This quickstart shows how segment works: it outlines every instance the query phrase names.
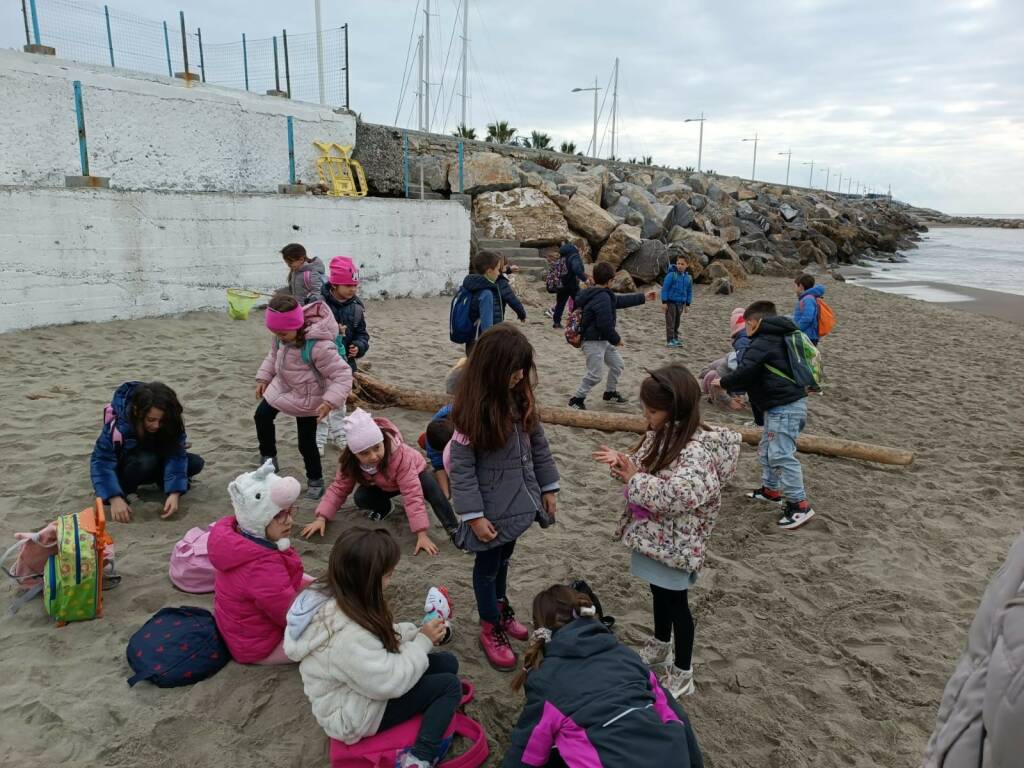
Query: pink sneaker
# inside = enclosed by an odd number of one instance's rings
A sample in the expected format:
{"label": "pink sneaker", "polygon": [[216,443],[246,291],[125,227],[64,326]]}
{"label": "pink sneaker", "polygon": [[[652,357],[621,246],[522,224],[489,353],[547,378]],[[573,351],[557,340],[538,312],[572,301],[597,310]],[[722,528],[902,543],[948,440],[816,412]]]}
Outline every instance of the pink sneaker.
{"label": "pink sneaker", "polygon": [[506,598],[498,601],[501,618],[501,625],[505,632],[511,637],[521,641],[525,641],[529,639],[530,635],[529,629],[524,625],[515,619],[515,613]]}
{"label": "pink sneaker", "polygon": [[516,665],[516,655],[512,649],[507,636],[503,628],[485,621],[480,621],[480,627],[479,642],[486,655],[488,662],[495,668],[501,671],[511,671]]}

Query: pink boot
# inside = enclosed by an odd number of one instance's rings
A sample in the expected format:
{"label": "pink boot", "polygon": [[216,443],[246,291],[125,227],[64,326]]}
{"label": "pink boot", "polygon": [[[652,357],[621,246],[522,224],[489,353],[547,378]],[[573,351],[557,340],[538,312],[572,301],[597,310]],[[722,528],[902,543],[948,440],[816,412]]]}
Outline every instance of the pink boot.
{"label": "pink boot", "polygon": [[511,607],[507,599],[500,599],[498,602],[501,619],[501,626],[508,635],[513,638],[522,641],[528,640],[530,635],[529,629],[524,625],[515,619],[515,612]]}
{"label": "pink boot", "polygon": [[484,651],[488,661],[492,666],[501,671],[511,671],[516,665],[516,656],[511,647],[507,636],[502,627],[485,621],[480,621],[480,628],[479,642]]}

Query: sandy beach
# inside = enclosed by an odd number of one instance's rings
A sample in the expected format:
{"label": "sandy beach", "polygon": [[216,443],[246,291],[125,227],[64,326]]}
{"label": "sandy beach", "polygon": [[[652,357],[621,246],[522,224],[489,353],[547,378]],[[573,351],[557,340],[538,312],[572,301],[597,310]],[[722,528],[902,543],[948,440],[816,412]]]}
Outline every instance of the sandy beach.
{"label": "sandy beach", "polygon": [[[696,694],[684,702],[711,768],[907,768],[918,765],[937,705],[983,588],[1022,525],[1024,441],[1018,373],[1024,364],[1024,325],[827,280],[827,299],[839,315],[839,329],[822,344],[829,377],[824,397],[812,397],[807,431],[913,449],[916,461],[907,469],[803,455],[808,492],[819,516],[796,532],[777,531],[775,510],[754,505],[741,495],[760,481],[756,454],[746,446],[710,543],[710,558],[692,597],[697,621]],[[123,584],[107,594],[105,618],[54,629],[37,601],[1,622],[0,763],[13,766],[271,766],[278,768],[326,765],[326,738],[310,712],[297,669],[229,665],[210,680],[184,689],[128,688],[124,648],[130,634],[163,605],[211,606],[213,597],[181,594],[167,580],[168,555],[181,534],[230,513],[226,484],[256,462],[253,377],[270,340],[258,312],[242,323],[212,311],[138,321],[53,327],[4,335],[0,448],[5,470],[0,504],[1,540],[91,504],[88,457],[101,424],[102,408],[121,381],[162,379],[178,391],[193,449],[207,459],[206,469],[172,520],[158,519],[163,496],[146,490],[130,525],[112,525]],[[626,642],[638,642],[651,628],[650,593],[628,573],[628,551],[610,537],[622,502],[619,488],[589,456],[600,443],[628,446],[635,437],[550,427],[548,431],[563,479],[558,524],[547,532],[535,527],[520,540],[510,573],[511,597],[524,618],[534,593],[554,582],[585,577],[597,591]],[[522,701],[477,650],[470,558],[445,545],[439,558],[411,557],[413,538],[400,512],[386,522],[405,551],[391,591],[398,618],[419,619],[426,587],[443,582],[456,600],[456,652],[479,694],[470,712],[486,725],[497,766]],[[643,369],[678,359],[695,371],[727,350],[728,312],[757,298],[772,298],[788,313],[794,301],[791,280],[758,278],[731,297],[711,296],[702,285],[682,326],[683,349],[665,349],[662,310],[657,304],[619,313],[627,367],[621,388],[635,403],[613,409],[633,413]],[[459,352],[446,335],[449,298],[366,302],[373,374],[397,384],[438,391]],[[583,360],[543,318],[541,301],[534,300],[524,330],[537,348],[540,401],[563,406],[583,373]],[[320,541],[293,539],[310,573],[322,570],[334,534],[362,519],[349,502]],[[292,422],[279,420],[281,470],[302,477]],[[430,415],[392,408],[385,412],[412,442]],[[710,411],[706,420],[726,424],[746,419]],[[303,501],[299,523],[311,519],[314,504]],[[6,605],[14,591],[6,585],[0,595]]]}

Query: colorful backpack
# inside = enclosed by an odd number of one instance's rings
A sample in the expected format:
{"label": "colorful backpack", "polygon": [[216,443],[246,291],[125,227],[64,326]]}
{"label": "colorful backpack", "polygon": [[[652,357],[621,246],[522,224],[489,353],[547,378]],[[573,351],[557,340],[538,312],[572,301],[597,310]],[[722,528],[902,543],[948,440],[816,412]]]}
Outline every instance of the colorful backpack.
{"label": "colorful backpack", "polygon": [[546,288],[548,293],[556,293],[564,287],[564,278],[568,273],[568,259],[563,256],[559,256],[556,260],[552,262],[548,270],[546,278]]}
{"label": "colorful backpack", "polygon": [[213,523],[205,528],[192,527],[174,547],[170,556],[169,577],[175,587],[183,591],[195,594],[214,592],[215,570],[209,559],[207,550],[208,542]]}
{"label": "colorful backpack", "polygon": [[772,373],[793,382],[802,387],[814,389],[820,387],[822,378],[822,361],[820,351],[802,331],[796,330],[783,337],[786,349],[787,357],[792,375],[788,375],[784,372],[770,365],[765,366]]}
{"label": "colorful backpack", "polygon": [[105,528],[105,519],[102,499],[96,499],[95,508],[63,516],[56,520],[56,550],[49,557],[43,572],[43,594],[45,611],[62,627],[68,622],[89,620],[103,616],[102,595],[105,568],[109,557],[112,566],[112,540]]}
{"label": "colorful backpack", "polygon": [[567,343],[576,348],[582,347],[582,309],[577,309],[574,304],[567,306],[567,316],[565,322],[565,330],[564,332]]}
{"label": "colorful backpack", "polygon": [[467,343],[475,340],[478,334],[479,322],[474,322],[471,318],[471,311],[474,293],[461,286],[451,302],[450,315],[450,341],[457,343]]}
{"label": "colorful backpack", "polygon": [[833,310],[820,296],[817,300],[818,310],[818,337],[822,338],[831,333],[835,326],[836,322],[835,314]]}
{"label": "colorful backpack", "polygon": [[202,608],[184,606],[179,608],[162,608],[131,636],[126,649],[127,661],[135,673],[127,681],[130,687],[145,679],[162,688],[177,687],[195,683],[214,675],[230,661],[230,653],[217,628],[212,613]]}
{"label": "colorful backpack", "polygon": [[[394,768],[400,752],[413,744],[417,737],[422,717],[418,715],[392,728],[362,739],[355,744],[349,745],[334,739],[330,739],[330,768]],[[437,763],[438,768],[477,768],[485,763],[489,755],[489,748],[485,731],[482,725],[460,711],[474,698],[474,689],[471,683],[462,681],[463,693],[460,708],[446,731],[446,737],[442,743],[441,758]],[[471,743],[470,747],[460,755],[447,759],[443,756],[450,746],[454,734]]]}
{"label": "colorful backpack", "polygon": [[[303,362],[310,366],[315,371],[319,374],[312,359],[312,351],[315,345],[319,341],[323,341],[323,339],[307,339],[304,344],[300,355]],[[347,361],[347,353],[343,335],[339,334],[334,339],[337,352],[342,359]],[[274,343],[275,352],[280,348],[280,339],[275,338]]]}

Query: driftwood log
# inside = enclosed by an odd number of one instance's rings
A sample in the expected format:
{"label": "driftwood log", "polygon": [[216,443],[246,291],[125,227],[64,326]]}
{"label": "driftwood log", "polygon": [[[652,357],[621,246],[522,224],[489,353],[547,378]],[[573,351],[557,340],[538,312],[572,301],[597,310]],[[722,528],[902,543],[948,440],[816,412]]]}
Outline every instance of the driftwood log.
{"label": "driftwood log", "polygon": [[[797,440],[798,450],[804,453],[864,460],[884,464],[907,466],[913,462],[913,453],[907,450],[830,437],[803,434]],[[358,399],[371,406],[378,407],[398,406],[420,411],[434,412],[449,402],[451,398],[445,394],[400,388],[363,373],[357,373],[354,394]],[[581,411],[564,407],[542,407],[539,412],[543,423],[610,432],[632,432],[641,434],[646,431],[646,422],[641,416],[603,412]],[[743,442],[755,446],[761,441],[761,428],[729,427],[742,435]]]}

